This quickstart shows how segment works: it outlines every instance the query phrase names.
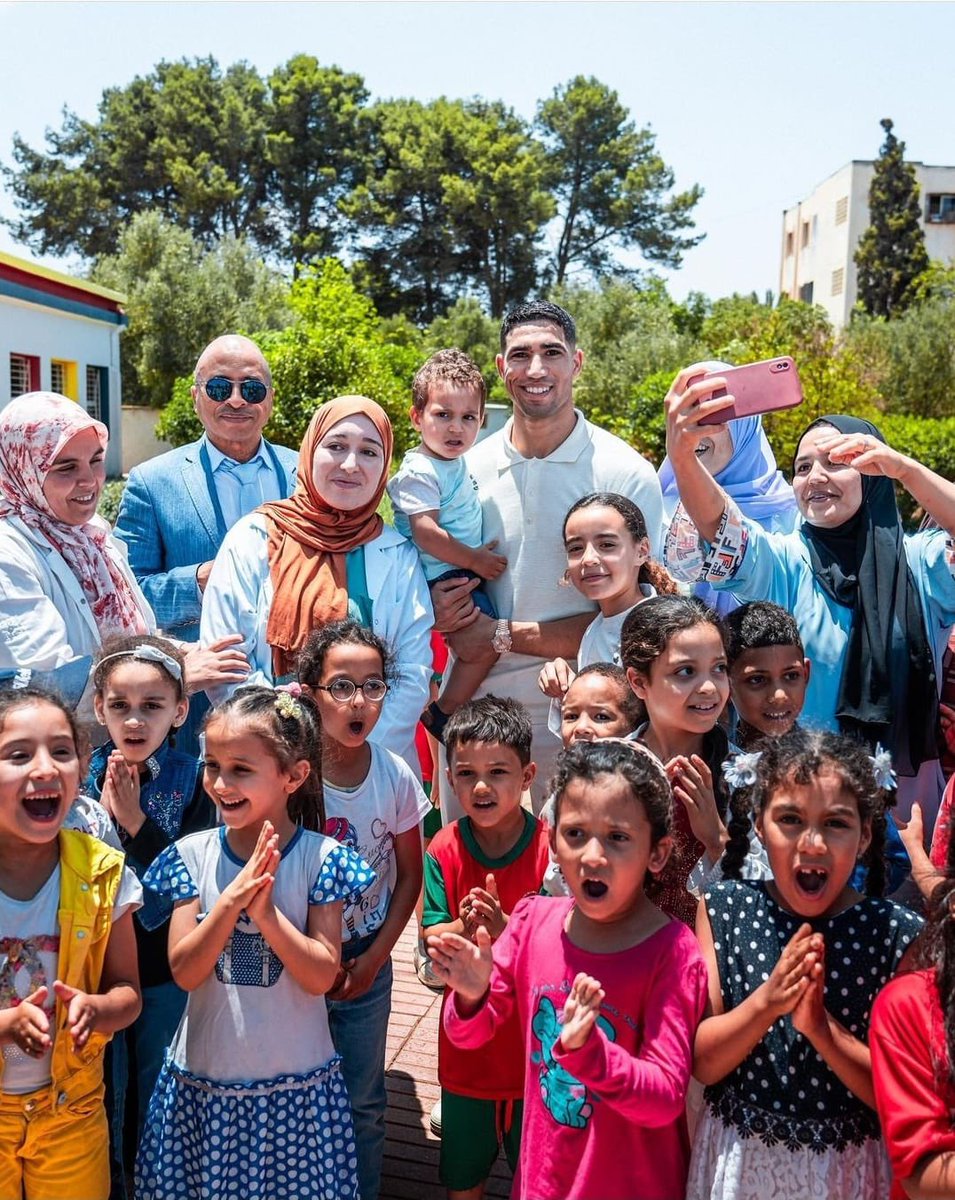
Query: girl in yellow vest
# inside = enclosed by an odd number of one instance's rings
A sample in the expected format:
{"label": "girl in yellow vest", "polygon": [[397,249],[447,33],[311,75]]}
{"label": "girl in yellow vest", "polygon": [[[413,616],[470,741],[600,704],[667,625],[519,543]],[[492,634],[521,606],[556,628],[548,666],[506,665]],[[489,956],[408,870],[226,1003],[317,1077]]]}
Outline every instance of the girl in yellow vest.
{"label": "girl in yellow vest", "polygon": [[103,1106],[103,1051],[111,1035],[136,1020],[141,1004],[132,912],[141,905],[142,890],[120,853],[88,834],[62,828],[82,777],[81,749],[73,716],[54,695],[35,687],[0,692],[0,1085],[0,1197],[33,1200],[72,1197],[106,1200],[110,1186],[106,1113]]}

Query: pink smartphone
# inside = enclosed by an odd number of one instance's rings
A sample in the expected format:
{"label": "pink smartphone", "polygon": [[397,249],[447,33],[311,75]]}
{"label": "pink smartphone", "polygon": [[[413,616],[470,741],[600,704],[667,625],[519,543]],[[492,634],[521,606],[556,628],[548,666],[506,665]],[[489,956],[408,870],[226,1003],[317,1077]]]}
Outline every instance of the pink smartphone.
{"label": "pink smartphone", "polygon": [[791,357],[783,356],[772,359],[703,374],[702,379],[725,378],[727,386],[714,391],[713,398],[719,398],[731,394],[734,398],[733,405],[701,418],[699,424],[722,424],[737,418],[788,409],[799,405],[803,399],[802,389],[795,363]]}

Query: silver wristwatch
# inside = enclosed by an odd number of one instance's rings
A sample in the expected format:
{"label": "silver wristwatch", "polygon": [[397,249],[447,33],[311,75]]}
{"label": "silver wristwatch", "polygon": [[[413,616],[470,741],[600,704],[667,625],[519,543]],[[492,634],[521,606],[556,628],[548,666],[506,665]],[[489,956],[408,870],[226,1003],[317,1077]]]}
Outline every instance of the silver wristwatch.
{"label": "silver wristwatch", "polygon": [[503,656],[512,650],[512,639],[508,620],[504,619],[499,619],[496,624],[494,633],[491,640],[491,645],[493,649],[498,655]]}

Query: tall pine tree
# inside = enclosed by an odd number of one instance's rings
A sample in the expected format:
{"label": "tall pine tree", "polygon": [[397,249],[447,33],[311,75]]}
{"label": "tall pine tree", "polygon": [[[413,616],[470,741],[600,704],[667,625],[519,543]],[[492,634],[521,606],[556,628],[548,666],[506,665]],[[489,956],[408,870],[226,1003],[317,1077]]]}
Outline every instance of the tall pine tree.
{"label": "tall pine tree", "polygon": [[854,256],[858,271],[858,297],[865,311],[871,315],[889,317],[899,315],[914,299],[913,282],[929,265],[920,218],[919,190],[913,165],[904,163],[905,144],[893,135],[893,122],[887,118],[880,121],[886,136],[876,163],[869,193],[870,224],[862,236]]}

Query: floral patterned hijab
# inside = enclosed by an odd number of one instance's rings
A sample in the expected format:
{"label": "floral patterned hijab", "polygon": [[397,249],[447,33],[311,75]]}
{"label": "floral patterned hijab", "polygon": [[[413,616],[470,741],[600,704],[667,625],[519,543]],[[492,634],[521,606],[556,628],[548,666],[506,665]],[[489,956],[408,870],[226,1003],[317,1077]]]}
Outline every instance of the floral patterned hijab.
{"label": "floral patterned hijab", "polygon": [[42,491],[47,474],[68,443],[85,430],[93,427],[104,451],[109,440],[106,426],[92,418],[74,401],[53,392],[31,392],[12,400],[0,412],[0,519],[19,518],[26,526],[40,533],[67,563],[80,584],[102,637],[148,632],[146,622],[129,583],[107,551],[108,530],[92,521],[76,527],[56,518]]}

